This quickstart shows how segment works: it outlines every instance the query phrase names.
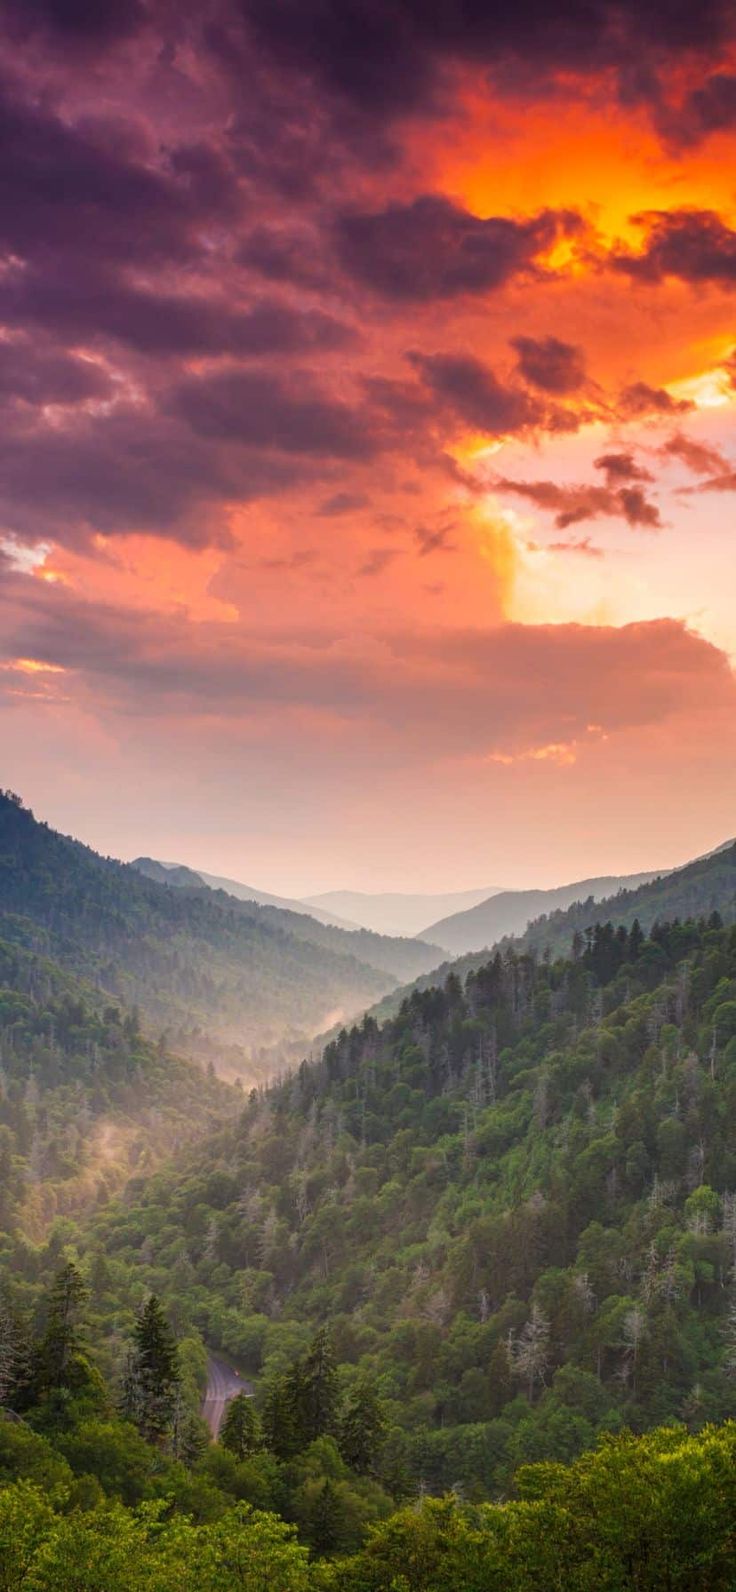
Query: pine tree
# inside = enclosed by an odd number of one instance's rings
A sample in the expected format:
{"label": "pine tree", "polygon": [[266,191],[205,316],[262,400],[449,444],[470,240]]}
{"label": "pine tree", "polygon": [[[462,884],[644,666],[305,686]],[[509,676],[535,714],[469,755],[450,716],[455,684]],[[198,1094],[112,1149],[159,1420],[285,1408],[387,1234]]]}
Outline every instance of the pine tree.
{"label": "pine tree", "polygon": [[364,1380],[356,1388],[348,1402],[341,1419],[339,1433],[339,1445],[342,1456],[348,1466],[358,1474],[367,1475],[375,1473],[387,1431],[387,1424],[383,1408],[371,1384]]}
{"label": "pine tree", "polygon": [[176,1341],[159,1300],[153,1293],[139,1311],[124,1372],[121,1405],[122,1413],[134,1422],[147,1441],[162,1444],[174,1421],[181,1382]]}
{"label": "pine tree", "polygon": [[332,1482],[326,1477],[312,1506],[309,1533],[312,1547],[316,1555],[330,1554],[338,1545],[340,1509],[338,1499]]}
{"label": "pine tree", "polygon": [[268,1390],[263,1406],[262,1427],[265,1446],[280,1459],[285,1460],[293,1457],[304,1444],[301,1426],[296,1423],[301,1417],[301,1367],[298,1361],[288,1375],[274,1383]]}
{"label": "pine tree", "polygon": [[202,1456],[209,1444],[209,1430],[203,1419],[186,1406],[180,1389],[176,1393],[171,1425],[171,1452],[174,1458],[180,1460],[188,1467],[192,1468]]}
{"label": "pine tree", "polygon": [[323,1328],[317,1332],[308,1352],[301,1364],[301,1384],[295,1412],[297,1428],[301,1430],[304,1447],[316,1438],[332,1431],[334,1427],[339,1393],[337,1369],[332,1341],[329,1329]]}
{"label": "pine tree", "polygon": [[68,1386],[71,1367],[82,1351],[83,1344],[80,1326],[81,1309],[88,1297],[88,1290],[77,1268],[70,1262],[57,1273],[49,1294],[46,1329],[37,1347],[35,1357],[34,1381],[37,1392],[56,1390]]}
{"label": "pine tree", "polygon": [[219,1442],[240,1461],[250,1457],[262,1447],[263,1441],[261,1422],[252,1397],[242,1391],[231,1399],[227,1405],[219,1435]]}

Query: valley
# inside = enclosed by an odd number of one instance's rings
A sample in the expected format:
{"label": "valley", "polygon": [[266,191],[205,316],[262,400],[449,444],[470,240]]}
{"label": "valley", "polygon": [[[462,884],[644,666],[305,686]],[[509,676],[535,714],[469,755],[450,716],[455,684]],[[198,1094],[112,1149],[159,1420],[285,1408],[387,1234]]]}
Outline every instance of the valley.
{"label": "valley", "polygon": [[[554,909],[493,949],[459,958],[405,985],[280,1077],[223,1082],[212,982],[208,1066],[178,1057],[158,1019],[169,1001],[163,956],[154,937],[174,934],[183,971],[201,946],[226,950],[226,1000],[262,962],[261,905],[235,902],[219,889],[145,879],[54,835],[9,797],[3,799],[0,979],[1,1325],[2,1400],[21,1425],[0,1424],[0,1470],[85,1485],[90,1465],[125,1509],[161,1497],[213,1533],[242,1504],[288,1523],[284,1563],[322,1565],[314,1585],[371,1585],[371,1553],[392,1564],[391,1532],[406,1532],[419,1495],[430,1556],[449,1552],[447,1534],[481,1530],[484,1564],[492,1564],[496,1499],[525,1496],[536,1466],[555,1462],[561,1488],[575,1488],[591,1453],[628,1465],[627,1432],[651,1433],[648,1463],[660,1465],[659,1428],[681,1430],[696,1447],[715,1421],[725,1443],[736,1413],[733,1309],[736,1179],[736,849],[732,845],[669,875]],[[283,911],[289,928],[266,942],[290,960],[298,943],[325,954],[329,981],[342,929]],[[128,1396],[130,1349],[144,1330],[146,1301],[155,1301],[153,1381]],[[69,1288],[69,1342],[53,1373],[45,1370],[59,1287]],[[413,955],[412,943],[387,941],[379,953],[400,958]],[[131,944],[137,922],[146,941],[146,967]],[[140,1012],[114,996],[141,994]],[[152,1457],[162,1445],[168,1458],[158,1474]],[[357,930],[368,954],[379,936]]]}

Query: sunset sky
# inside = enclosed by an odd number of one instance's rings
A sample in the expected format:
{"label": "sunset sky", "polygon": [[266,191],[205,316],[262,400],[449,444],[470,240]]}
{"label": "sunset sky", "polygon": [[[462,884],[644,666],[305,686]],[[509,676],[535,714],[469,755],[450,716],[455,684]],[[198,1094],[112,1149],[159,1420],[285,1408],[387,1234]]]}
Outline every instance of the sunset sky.
{"label": "sunset sky", "polygon": [[332,887],[435,889],[548,884],[596,873],[674,865],[736,834],[736,435],[736,9],[731,2],[485,0],[200,0],[18,0],[3,11],[0,318],[0,778],[53,824],[116,856],[149,852],[293,895]]}

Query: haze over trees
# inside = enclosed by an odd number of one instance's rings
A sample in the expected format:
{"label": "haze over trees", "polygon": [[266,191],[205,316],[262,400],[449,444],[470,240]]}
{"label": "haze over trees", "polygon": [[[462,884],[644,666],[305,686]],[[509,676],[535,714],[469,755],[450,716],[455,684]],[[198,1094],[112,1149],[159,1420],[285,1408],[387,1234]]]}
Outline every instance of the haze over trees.
{"label": "haze over trees", "polygon": [[[563,951],[521,942],[460,963],[433,987],[411,990],[383,1025],[370,1014],[280,1080],[245,1094],[146,1037],[145,1020],[75,968],[92,958],[95,899],[85,908],[64,841],[58,892],[45,833],[17,807],[8,872],[17,905],[26,875],[34,915],[3,911],[0,979],[0,1545],[6,1587],[61,1591],[72,1555],[86,1592],[156,1587],[298,1589],[304,1592],[509,1592],[537,1588],[726,1592],[736,1575],[732,1532],[736,1386],[736,947],[733,849],[622,899],[624,921],[583,919],[591,903],[551,920]],[[255,1388],[232,1399],[215,1443],[200,1416],[210,1349],[236,1363]],[[642,924],[631,912],[666,885],[668,903],[696,899],[708,912]],[[104,976],[113,959],[112,914],[120,866],[102,866]],[[169,900],[188,902],[188,889],[154,885]]]}
{"label": "haze over trees", "polygon": [[202,1060],[214,1056],[232,1071],[257,1069],[259,1050],[301,1038],[302,1046],[339,1013],[352,1015],[417,969],[430,967],[439,956],[422,943],[396,942],[363,931],[349,932],[322,925],[306,917],[238,901],[222,892],[168,887],[58,834],[35,819],[12,794],[0,794],[0,855],[2,859],[2,890],[0,894],[0,939],[53,959],[61,968],[130,1006],[137,1006],[150,1032],[157,1036],[165,1029],[173,1048]]}

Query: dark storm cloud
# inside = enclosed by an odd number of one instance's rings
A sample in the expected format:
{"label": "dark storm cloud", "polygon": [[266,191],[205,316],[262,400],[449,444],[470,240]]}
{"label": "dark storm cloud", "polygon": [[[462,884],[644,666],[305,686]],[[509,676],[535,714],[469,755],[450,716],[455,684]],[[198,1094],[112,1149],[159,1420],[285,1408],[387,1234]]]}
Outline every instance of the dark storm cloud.
{"label": "dark storm cloud", "polygon": [[490,435],[505,435],[518,432],[540,423],[545,417],[544,407],[524,390],[506,386],[499,382],[492,370],[471,356],[440,354],[425,355],[414,351],[410,356],[411,361],[436,399],[466,424]]}
{"label": "dark storm cloud", "polygon": [[655,97],[657,68],[686,53],[710,51],[734,35],[734,16],[730,0],[702,0],[696,8],[679,0],[562,0],[552,7],[546,0],[521,0],[514,6],[471,0],[459,6],[434,0],[326,0],[241,0],[241,9],[257,39],[281,65],[298,70],[368,117],[386,118],[431,105],[436,87],[449,65],[466,63],[495,70],[501,87],[519,77],[522,81],[549,80],[559,73],[593,72],[612,67],[620,71],[622,96]]}
{"label": "dark storm cloud", "polygon": [[[157,262],[190,259],[199,246],[195,239],[198,229],[223,211],[223,193],[192,181],[190,169],[176,171],[170,162],[146,163],[123,148],[117,153],[114,145],[121,142],[119,130],[106,138],[104,124],[79,128],[50,111],[22,102],[6,88],[0,87],[0,144],[4,153],[0,167],[0,242],[21,259],[36,251],[51,259],[61,251],[66,257]],[[228,192],[228,204],[234,202],[234,193]]]}
{"label": "dark storm cloud", "polygon": [[511,339],[511,345],[518,354],[518,369],[524,379],[544,392],[557,396],[564,396],[577,392],[586,382],[585,356],[582,349],[551,336],[541,339],[519,336]]}
{"label": "dark storm cloud", "polygon": [[99,364],[55,348],[37,347],[26,339],[0,340],[0,401],[15,401],[37,407],[49,404],[72,405],[110,397],[113,388],[109,375]]}
{"label": "dark storm cloud", "polygon": [[672,142],[684,145],[695,144],[713,133],[731,130],[736,126],[736,74],[718,71],[705,80],[700,87],[690,93],[668,122],[667,127]]}
{"label": "dark storm cloud", "polygon": [[389,300],[417,303],[499,288],[514,276],[534,268],[535,258],[554,243],[559,234],[577,230],[578,220],[572,213],[547,211],[525,222],[496,217],[482,219],[438,194],[423,194],[407,204],[396,203],[374,212],[345,212],[336,222],[337,249],[342,266],[350,276]]}
{"label": "dark storm cloud", "polygon": [[236,251],[235,258],[236,262],[261,275],[271,282],[282,282],[314,289],[332,287],[332,272],[314,233],[289,227],[261,226],[254,229]]}
{"label": "dark storm cloud", "polygon": [[360,409],[325,396],[305,373],[292,373],[289,381],[270,372],[234,370],[183,381],[171,396],[171,408],[201,436],[236,442],[252,448],[326,458],[362,459],[374,456],[382,442],[371,430],[368,418]]}
{"label": "dark storm cloud", "polygon": [[695,407],[692,401],[684,399],[674,399],[664,388],[655,388],[642,381],[638,381],[624,388],[619,395],[616,408],[619,418],[626,420],[642,418],[649,416],[682,414],[690,411]]}
{"label": "dark storm cloud", "polygon": [[680,431],[669,438],[659,451],[662,457],[678,459],[688,467],[694,474],[708,476],[728,473],[730,469],[729,462],[716,447],[697,442]]}
{"label": "dark storm cloud", "polygon": [[4,17],[11,33],[23,38],[40,32],[67,45],[106,46],[134,33],[145,20],[146,8],[141,0],[3,0],[0,10],[0,16]]}
{"label": "dark storm cloud", "polygon": [[607,486],[614,487],[622,483],[639,482],[650,482],[654,479],[650,472],[638,464],[631,452],[611,452],[600,456],[594,460],[594,467],[605,473]]}
{"label": "dark storm cloud", "polygon": [[663,525],[656,505],[647,499],[641,488],[634,486],[621,487],[615,490],[608,486],[586,485],[561,485],[552,481],[530,482],[499,478],[494,483],[496,490],[521,496],[543,510],[553,514],[555,526],[562,529],[601,517],[622,518],[632,529],[657,530]]}
{"label": "dark storm cloud", "polygon": [[175,419],[149,409],[119,408],[103,416],[87,416],[64,427],[0,428],[0,522],[21,537],[37,537],[41,532],[73,545],[85,541],[93,531],[111,535],[133,531],[162,535],[195,546],[228,541],[225,506],[278,491],[291,484],[297,473],[289,461],[252,451],[228,449],[195,434]]}
{"label": "dark storm cloud", "polygon": [[657,283],[669,276],[693,284],[712,282],[728,286],[736,285],[736,234],[714,210],[681,210],[648,212],[632,219],[646,228],[645,247],[638,253],[620,252],[611,256],[611,262],[616,269],[646,282]]}
{"label": "dark storm cloud", "polygon": [[242,310],[231,308],[222,301],[195,290],[186,295],[141,289],[130,284],[121,274],[84,262],[72,273],[66,263],[45,262],[42,268],[11,271],[0,284],[0,315],[6,322],[39,324],[63,336],[88,340],[114,339],[141,353],[156,355],[214,355],[227,352],[253,356],[345,347],[356,335],[335,317],[317,310],[299,311],[271,297]]}

